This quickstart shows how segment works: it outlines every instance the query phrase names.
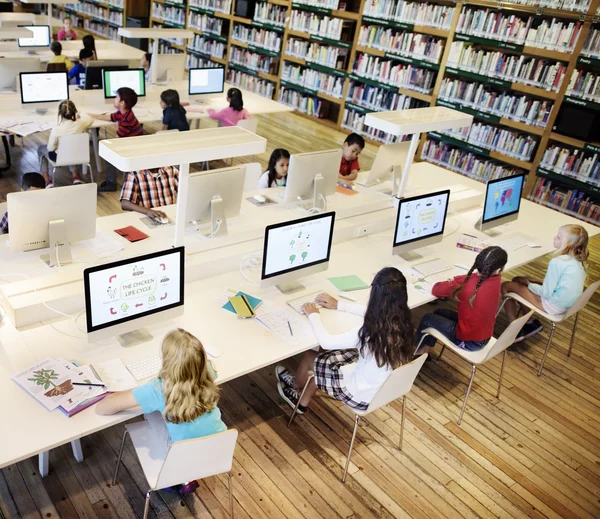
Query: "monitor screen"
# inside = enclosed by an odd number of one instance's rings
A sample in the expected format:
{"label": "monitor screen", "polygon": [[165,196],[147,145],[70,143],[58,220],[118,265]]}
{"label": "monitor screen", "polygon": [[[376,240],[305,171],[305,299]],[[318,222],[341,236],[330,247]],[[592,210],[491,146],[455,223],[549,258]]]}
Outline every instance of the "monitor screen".
{"label": "monitor screen", "polygon": [[262,266],[262,280],[329,261],[335,217],[335,213],[331,212],[305,218],[273,225],[266,227],[265,232],[263,261]]}
{"label": "monitor screen", "polygon": [[21,99],[23,104],[30,103],[57,102],[69,99],[68,78],[67,72],[23,72],[19,75]]}
{"label": "monitor screen", "polygon": [[184,305],[184,247],[179,247],[160,252],[85,269],[84,274],[84,284],[86,308],[87,328],[88,333]]}
{"label": "monitor screen", "polygon": [[103,82],[104,96],[106,99],[116,97],[118,88],[128,87],[134,90],[138,96],[145,96],[145,74],[144,69],[132,69],[128,70],[103,70]]}
{"label": "monitor screen", "polygon": [[[103,85],[103,74],[104,70],[116,71],[121,70],[129,70],[129,65],[105,65],[101,68],[97,67],[96,62],[90,61],[86,67],[84,81],[81,87],[86,90],[95,90],[102,89]],[[90,66],[91,62],[95,65]]]}
{"label": "monitor screen", "polygon": [[224,68],[191,68],[189,71],[189,95],[200,94],[220,93],[224,91]]}
{"label": "monitor screen", "polygon": [[50,27],[47,25],[20,25],[20,27],[24,27],[32,32],[32,37],[22,38],[18,38],[18,47],[48,47],[51,41],[50,34]]}
{"label": "monitor screen", "polygon": [[394,236],[394,247],[433,237],[443,234],[444,230],[447,211],[450,194],[450,190],[443,191],[401,199],[399,205],[398,209],[396,226]]}
{"label": "monitor screen", "polygon": [[513,176],[489,181],[486,188],[486,192],[482,222],[484,224],[500,218],[518,213],[520,207],[521,195],[525,177],[525,173]]}

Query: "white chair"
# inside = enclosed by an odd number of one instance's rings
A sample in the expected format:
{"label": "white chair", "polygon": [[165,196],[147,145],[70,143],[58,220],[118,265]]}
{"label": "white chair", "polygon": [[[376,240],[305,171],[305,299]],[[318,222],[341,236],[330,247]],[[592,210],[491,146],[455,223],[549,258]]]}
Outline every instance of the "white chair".
{"label": "white chair", "polygon": [[257,132],[258,120],[256,119],[244,119],[239,121],[238,120],[237,126],[241,127],[251,132],[256,134]]}
{"label": "white chair", "polygon": [[60,137],[56,161],[47,160],[53,169],[52,176],[53,182],[55,172],[57,167],[75,166],[82,165],[82,176],[85,175],[85,167],[89,168],[91,182],[93,182],[93,171],[90,164],[89,134],[85,132],[80,134],[66,135]]}
{"label": "white chair", "polygon": [[244,188],[244,192],[258,189],[257,188],[258,182],[263,172],[262,167],[259,163],[252,163],[246,164],[246,172]]}
{"label": "white chair", "polygon": [[489,341],[485,347],[477,351],[470,351],[462,349],[457,346],[449,339],[435,328],[428,328],[424,329],[417,350],[428,335],[433,337],[443,345],[442,349],[438,357],[440,360],[446,346],[460,357],[468,362],[472,364],[472,372],[461,411],[457,423],[461,424],[462,417],[465,410],[475,375],[477,366],[484,363],[493,358],[500,353],[504,352],[499,378],[496,398],[500,397],[501,388],[507,353],[507,348],[513,344],[517,335],[520,330],[534,312],[529,313],[512,322],[498,338],[491,337]]}
{"label": "white chair", "polygon": [[546,358],[550,347],[557,324],[565,321],[575,314],[571,338],[567,356],[570,358],[574,341],[578,321],[579,311],[583,309],[600,286],[600,279],[590,285],[569,309],[564,314],[556,315],[551,315],[540,309],[526,300],[516,293],[507,293],[500,307],[499,312],[509,298],[513,299],[523,306],[532,310],[545,319],[551,322],[551,329],[541,363],[538,370],[538,376],[541,376]]}
{"label": "white chair", "polygon": [[[368,407],[366,411],[360,411],[350,408],[355,415],[355,420],[353,432],[348,452],[343,476],[341,480],[344,484],[346,479],[354,443],[360,418],[369,414],[392,401],[402,397],[403,399],[401,423],[399,442],[399,450],[402,450],[403,442],[403,436],[405,420],[406,396],[410,391],[417,376],[427,357],[427,354],[423,354],[409,363],[401,366],[392,371],[385,382],[379,389]],[[288,423],[288,427],[290,427],[296,414],[298,406],[310,381],[314,378],[314,374],[309,371],[309,376],[303,389],[301,395]]]}
{"label": "white chair", "polygon": [[148,420],[126,424],[126,430],[123,436],[112,484],[115,486],[126,438],[129,433],[143,471],[150,487],[146,495],[143,519],[147,518],[149,511],[151,492],[186,482],[226,473],[228,478],[230,518],[233,518],[233,507],[232,484],[230,473],[238,434],[238,430],[232,429],[209,436],[175,442],[168,445],[162,439]]}

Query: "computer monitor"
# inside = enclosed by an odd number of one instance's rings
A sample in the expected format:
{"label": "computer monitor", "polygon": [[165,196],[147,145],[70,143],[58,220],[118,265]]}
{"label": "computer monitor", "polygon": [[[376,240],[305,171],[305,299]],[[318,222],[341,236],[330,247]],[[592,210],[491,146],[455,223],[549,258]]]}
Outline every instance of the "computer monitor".
{"label": "computer monitor", "polygon": [[0,59],[0,89],[7,90],[17,91],[17,78],[21,72],[37,72],[41,71],[41,62],[39,57],[25,57],[21,58],[6,58]]}
{"label": "computer monitor", "polygon": [[85,83],[83,87],[86,90],[102,89],[103,83],[103,70],[129,70],[129,60],[93,60],[87,62],[85,76]]}
{"label": "computer monitor", "polygon": [[393,254],[400,255],[415,249],[438,243],[442,241],[450,195],[450,190],[447,190],[401,199],[398,206],[397,218],[393,241]]}
{"label": "computer monitor", "polygon": [[391,196],[397,192],[397,185],[401,181],[402,169],[405,164],[409,151],[410,145],[410,141],[380,145],[370,171],[364,175],[359,175],[358,183],[366,187],[370,187],[383,182],[391,178],[392,180],[392,187],[389,193]]}
{"label": "computer monitor", "polygon": [[220,93],[224,91],[224,68],[219,67],[217,68],[189,68],[189,81],[188,94],[191,95],[205,94]]}
{"label": "computer monitor", "polygon": [[508,177],[492,180],[487,183],[486,190],[483,214],[481,218],[476,225],[479,230],[485,231],[504,224],[517,220],[520,207],[521,197],[523,187],[525,179],[525,173]]}
{"label": "computer monitor", "polygon": [[342,153],[341,149],[297,154],[291,154],[283,201],[290,202],[300,200],[312,200],[313,206],[325,209],[326,203],[324,197],[334,195],[336,190]]}
{"label": "computer monitor", "polygon": [[183,314],[184,296],[184,246],[84,269],[84,288],[88,341],[91,342],[120,335],[121,344],[129,343],[131,339],[123,335],[154,323],[158,320],[176,317]]}
{"label": "computer monitor", "polygon": [[186,225],[192,222],[196,222],[195,224],[199,231],[202,225],[209,224],[207,232],[202,234],[210,238],[227,235],[227,218],[233,218],[240,215],[246,172],[246,168],[242,165],[233,167],[213,170],[191,174],[189,178],[188,194],[186,210]]}
{"label": "computer monitor", "polygon": [[134,90],[138,96],[145,96],[145,73],[144,69],[140,68],[139,69],[119,70],[103,70],[103,87],[105,99],[116,98],[118,88],[128,87]]}
{"label": "computer monitor", "polygon": [[275,286],[283,293],[290,293],[305,288],[294,280],[303,276],[327,270],[330,257],[335,218],[335,211],[300,219],[267,226],[265,230],[261,280],[261,288]]}
{"label": "computer monitor", "polygon": [[10,217],[10,252],[26,251],[50,247],[50,255],[41,255],[51,266],[71,262],[71,256],[69,243],[94,238],[96,233],[96,217],[97,185],[92,183],[41,190],[30,190],[25,192],[11,193],[7,195],[7,207]]}
{"label": "computer monitor", "polygon": [[20,27],[24,27],[32,32],[32,36],[25,38],[18,38],[18,47],[49,47],[51,42],[50,26],[46,25],[19,25]]}
{"label": "computer monitor", "polygon": [[157,72],[156,79],[157,83],[166,85],[171,82],[183,80],[185,75],[185,67],[187,55],[186,53],[181,53],[177,54],[161,54],[157,57],[153,57],[151,67],[157,66]]}
{"label": "computer monitor", "polygon": [[22,104],[41,103],[58,102],[69,99],[68,78],[67,72],[21,72],[19,75],[19,83],[21,99]]}

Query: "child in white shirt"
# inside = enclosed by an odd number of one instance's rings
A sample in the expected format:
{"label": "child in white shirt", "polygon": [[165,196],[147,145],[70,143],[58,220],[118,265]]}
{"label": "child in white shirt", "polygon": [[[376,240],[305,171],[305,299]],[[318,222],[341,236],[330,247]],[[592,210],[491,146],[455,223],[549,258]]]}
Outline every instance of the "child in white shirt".
{"label": "child in white shirt", "polygon": [[267,170],[261,176],[258,183],[258,189],[263,189],[281,186],[285,186],[288,172],[290,158],[290,154],[286,149],[278,148],[273,151],[270,157]]}

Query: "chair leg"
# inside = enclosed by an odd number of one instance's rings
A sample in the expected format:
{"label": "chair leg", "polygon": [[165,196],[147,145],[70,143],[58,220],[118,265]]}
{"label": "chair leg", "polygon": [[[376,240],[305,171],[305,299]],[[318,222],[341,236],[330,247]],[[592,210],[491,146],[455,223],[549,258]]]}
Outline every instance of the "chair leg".
{"label": "chair leg", "polygon": [[304,386],[300,396],[298,400],[291,416],[288,423],[287,427],[289,428],[291,425],[294,419],[297,412],[297,410],[303,397],[310,382],[314,377],[314,373],[309,373],[307,380]]}
{"label": "chair leg", "polygon": [[441,360],[443,354],[445,350],[445,346],[446,345],[442,344],[442,348],[437,358],[438,361]]}
{"label": "chair leg", "polygon": [[552,321],[552,328],[549,336],[544,354],[538,371],[538,376],[541,376],[544,364],[551,344],[552,340],[556,327],[556,323]]}
{"label": "chair leg", "polygon": [[457,424],[460,425],[462,420],[462,417],[466,408],[467,402],[471,389],[472,385],[476,372],[476,365],[472,364],[472,373],[466,393],[462,408],[458,419]]}
{"label": "chair leg", "polygon": [[144,510],[143,519],[147,519],[149,512],[150,503],[151,499],[151,490],[148,490],[146,496]]}
{"label": "chair leg", "polygon": [[571,355],[572,349],[574,342],[577,326],[579,313],[577,313],[575,317],[570,344],[569,349],[567,355],[569,358]]}
{"label": "chair leg", "polygon": [[420,339],[415,349],[414,355],[418,354],[416,353],[421,347],[424,340],[429,334],[422,334]]}
{"label": "chair leg", "polygon": [[116,485],[116,481],[118,474],[119,469],[124,448],[126,438],[128,434],[129,433],[126,429],[123,435],[121,444],[119,452],[116,466],[114,476],[112,482],[112,486]]}
{"label": "chair leg", "polygon": [[504,369],[507,356],[507,349],[505,349],[503,355],[500,374],[499,379],[497,393],[496,398],[500,398],[501,389],[502,385]]}
{"label": "chair leg", "polygon": [[499,315],[503,308],[506,302],[506,301],[510,298],[506,297],[504,298],[503,298],[501,303],[497,311],[496,316],[496,317]]}
{"label": "chair leg", "polygon": [[399,440],[399,450],[402,451],[403,447],[403,437],[405,425],[405,415],[406,403],[407,403],[406,399],[406,395],[403,396],[402,409],[401,424]]}
{"label": "chair leg", "polygon": [[356,435],[359,422],[359,416],[356,414],[354,428],[350,444],[346,462],[343,476],[341,480],[344,484],[346,479],[349,465],[351,456]]}
{"label": "chair leg", "polygon": [[229,499],[230,518],[233,519],[234,515],[233,507],[232,486],[232,478],[229,472],[227,472],[228,481]]}

